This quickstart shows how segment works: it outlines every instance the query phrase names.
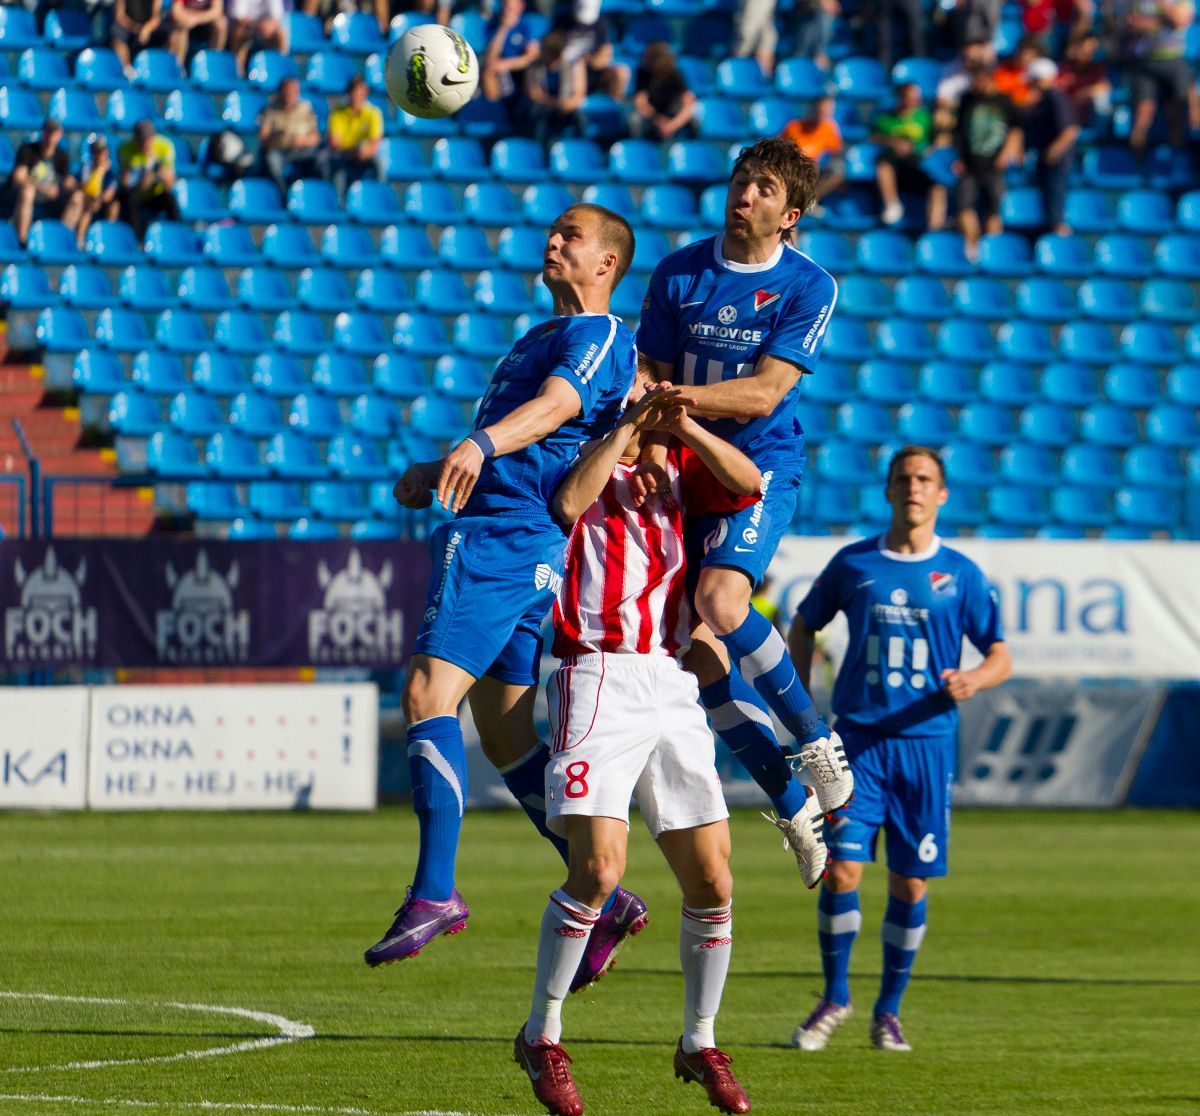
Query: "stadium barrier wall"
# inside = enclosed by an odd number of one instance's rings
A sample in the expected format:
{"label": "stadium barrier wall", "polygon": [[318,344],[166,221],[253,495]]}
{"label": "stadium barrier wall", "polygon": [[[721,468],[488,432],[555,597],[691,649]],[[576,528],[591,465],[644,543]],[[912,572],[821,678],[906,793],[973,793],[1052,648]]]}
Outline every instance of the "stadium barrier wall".
{"label": "stadium barrier wall", "polygon": [[45,808],[111,810],[186,809],[282,809],[373,810],[377,803],[379,692],[373,684],[307,684],[303,685],[237,685],[45,687],[0,687],[0,808]]}

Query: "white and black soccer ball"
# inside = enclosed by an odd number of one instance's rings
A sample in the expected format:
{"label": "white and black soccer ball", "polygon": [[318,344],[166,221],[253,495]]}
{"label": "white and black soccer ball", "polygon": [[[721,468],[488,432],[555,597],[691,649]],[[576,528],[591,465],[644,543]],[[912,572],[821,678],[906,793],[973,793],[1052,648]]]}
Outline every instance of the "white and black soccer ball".
{"label": "white and black soccer ball", "polygon": [[467,104],[475,94],[479,80],[479,67],[475,53],[465,39],[455,31],[441,25],[427,24],[412,28],[391,46],[385,63],[385,80],[389,95],[395,104],[413,116],[430,119],[451,115]]}

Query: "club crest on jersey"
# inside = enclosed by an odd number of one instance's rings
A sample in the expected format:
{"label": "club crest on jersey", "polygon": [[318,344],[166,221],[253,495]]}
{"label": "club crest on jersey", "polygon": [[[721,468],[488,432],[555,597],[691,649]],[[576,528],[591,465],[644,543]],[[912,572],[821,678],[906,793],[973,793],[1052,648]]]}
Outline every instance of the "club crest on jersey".
{"label": "club crest on jersey", "polygon": [[936,595],[943,596],[953,595],[956,590],[956,583],[953,575],[948,573],[934,571],[929,574],[930,587]]}
{"label": "club crest on jersey", "polygon": [[723,325],[732,325],[737,319],[737,310],[733,305],[727,304],[720,309],[717,316],[719,322]]}
{"label": "club crest on jersey", "polygon": [[758,312],[771,305],[781,298],[781,292],[771,292],[760,289],[755,292],[754,300],[755,312]]}

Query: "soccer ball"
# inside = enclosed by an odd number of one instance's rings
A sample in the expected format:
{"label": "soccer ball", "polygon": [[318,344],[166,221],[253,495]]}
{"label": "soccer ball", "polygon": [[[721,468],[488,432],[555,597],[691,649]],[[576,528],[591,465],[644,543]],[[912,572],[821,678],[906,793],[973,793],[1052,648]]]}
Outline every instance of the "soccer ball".
{"label": "soccer ball", "polygon": [[385,81],[389,95],[395,104],[413,116],[429,119],[445,117],[459,110],[471,100],[478,86],[479,70],[476,55],[465,39],[453,30],[439,25],[428,24],[411,28],[390,48],[385,65]]}

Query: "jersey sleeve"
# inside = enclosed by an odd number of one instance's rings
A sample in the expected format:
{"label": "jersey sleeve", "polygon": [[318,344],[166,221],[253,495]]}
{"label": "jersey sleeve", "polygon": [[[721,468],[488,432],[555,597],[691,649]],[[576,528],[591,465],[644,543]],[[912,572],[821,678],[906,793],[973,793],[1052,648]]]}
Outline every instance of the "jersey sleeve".
{"label": "jersey sleeve", "polygon": [[698,518],[702,516],[731,514],[753,505],[760,498],[759,494],[744,496],[736,494],[724,486],[699,455],[682,443],[674,443],[672,447],[677,456],[684,515],[688,518]]}
{"label": "jersey sleeve", "polygon": [[797,613],[809,630],[815,633],[826,627],[841,609],[841,586],[843,565],[839,553],[828,564],[811,586],[808,593],[797,608]]}
{"label": "jersey sleeve", "polygon": [[562,378],[573,387],[580,396],[582,413],[586,417],[591,413],[598,401],[618,385],[632,352],[621,351],[628,348],[629,332],[615,316],[605,315],[578,319],[567,327],[557,360],[548,375]]}
{"label": "jersey sleeve", "polygon": [[637,349],[649,358],[674,365],[676,358],[676,321],[677,307],[670,288],[670,278],[667,270],[661,262],[652,274],[642,306],[642,311],[637,336]]}
{"label": "jersey sleeve", "polygon": [[985,654],[993,644],[1005,640],[1000,613],[998,593],[979,568],[972,564],[969,570],[968,584],[970,589],[965,595],[963,613],[963,632],[979,652]]}
{"label": "jersey sleeve", "polygon": [[781,314],[762,351],[767,354],[789,361],[811,372],[816,366],[836,304],[838,290],[836,281],[825,270],[815,269],[802,293],[794,298],[792,304],[785,313]]}

